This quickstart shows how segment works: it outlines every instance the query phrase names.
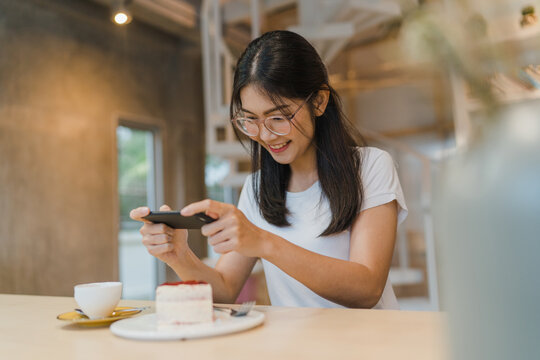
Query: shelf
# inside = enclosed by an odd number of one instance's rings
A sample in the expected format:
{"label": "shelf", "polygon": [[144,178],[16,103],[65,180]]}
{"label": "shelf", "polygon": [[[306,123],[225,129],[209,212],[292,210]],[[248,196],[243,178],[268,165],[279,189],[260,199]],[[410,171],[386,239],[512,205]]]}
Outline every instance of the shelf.
{"label": "shelf", "polygon": [[220,183],[221,186],[227,187],[231,187],[242,188],[246,179],[251,173],[247,172],[239,172],[237,173],[232,173],[226,176]]}
{"label": "shelf", "polygon": [[207,144],[206,149],[207,154],[231,159],[240,160],[250,159],[250,155],[244,148],[240,142],[216,142],[212,144]]}
{"label": "shelf", "polygon": [[506,9],[503,14],[496,17],[492,17],[488,19],[488,42],[495,45],[501,44],[518,43],[525,42],[540,37],[540,22],[535,23],[524,27],[520,26],[521,18],[521,8],[523,7],[516,3],[514,9]]}
{"label": "shelf", "polygon": [[398,301],[401,310],[408,311],[437,311],[433,307],[428,297],[399,297]]}
{"label": "shelf", "polygon": [[[508,105],[515,104],[532,101],[540,100],[540,90],[533,91],[529,91],[518,94],[508,95],[503,95],[497,98],[501,104]],[[479,100],[475,99],[469,99],[467,105],[467,110],[470,112],[474,112],[483,110],[482,104]]]}
{"label": "shelf", "polygon": [[421,269],[411,268],[392,267],[390,270],[389,275],[392,284],[397,286],[400,285],[405,285],[420,284],[424,282],[424,274]]}
{"label": "shelf", "polygon": [[507,33],[502,33],[495,37],[490,38],[489,43],[496,45],[501,44],[518,43],[525,43],[532,40],[540,40],[540,25],[536,25],[529,28],[525,28],[518,31]]}

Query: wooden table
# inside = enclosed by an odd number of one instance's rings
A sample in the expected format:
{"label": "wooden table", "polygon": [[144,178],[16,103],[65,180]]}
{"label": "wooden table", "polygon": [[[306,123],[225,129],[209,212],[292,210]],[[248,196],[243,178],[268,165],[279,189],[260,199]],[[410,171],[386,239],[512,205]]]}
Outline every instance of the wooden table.
{"label": "wooden table", "polygon": [[[257,310],[266,313],[265,325],[244,332],[217,337],[182,341],[157,342],[129,340],[114,336],[107,327],[86,328],[55,319],[58,314],[72,310],[77,305],[72,297],[50,297],[0,294],[0,359],[131,359],[159,360],[178,359],[246,359],[259,360],[306,359],[310,360],[323,359],[337,360],[346,359],[401,359],[428,360],[447,359],[444,315],[436,312],[415,312],[347,309],[294,308],[256,306]],[[152,301],[121,300],[120,306],[154,305]]]}

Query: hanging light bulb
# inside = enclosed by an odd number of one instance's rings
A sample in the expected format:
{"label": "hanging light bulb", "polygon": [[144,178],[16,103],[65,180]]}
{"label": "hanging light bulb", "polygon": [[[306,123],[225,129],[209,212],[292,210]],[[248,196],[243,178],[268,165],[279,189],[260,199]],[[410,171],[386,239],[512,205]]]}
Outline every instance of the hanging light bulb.
{"label": "hanging light bulb", "polygon": [[127,8],[127,5],[132,1],[116,1],[115,5],[113,6],[112,19],[113,22],[118,25],[125,25],[130,23],[132,19],[132,18],[131,14]]}

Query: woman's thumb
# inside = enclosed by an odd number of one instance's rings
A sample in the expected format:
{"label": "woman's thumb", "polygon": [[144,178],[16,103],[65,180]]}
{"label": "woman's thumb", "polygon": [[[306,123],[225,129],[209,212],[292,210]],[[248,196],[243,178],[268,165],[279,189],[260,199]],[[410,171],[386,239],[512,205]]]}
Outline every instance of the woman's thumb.
{"label": "woman's thumb", "polygon": [[165,204],[161,206],[159,210],[162,211],[171,211],[171,208],[167,205]]}

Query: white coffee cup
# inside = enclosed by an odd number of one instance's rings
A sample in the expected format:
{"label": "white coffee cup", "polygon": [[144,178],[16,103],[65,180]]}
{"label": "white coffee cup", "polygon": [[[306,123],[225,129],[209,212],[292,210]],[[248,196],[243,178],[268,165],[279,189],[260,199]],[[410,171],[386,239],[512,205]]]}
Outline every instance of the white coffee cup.
{"label": "white coffee cup", "polygon": [[95,319],[104,318],[112,314],[121,297],[122,291],[122,282],[98,282],[96,283],[79,284],[74,287],[74,297],[81,310],[91,319]]}

